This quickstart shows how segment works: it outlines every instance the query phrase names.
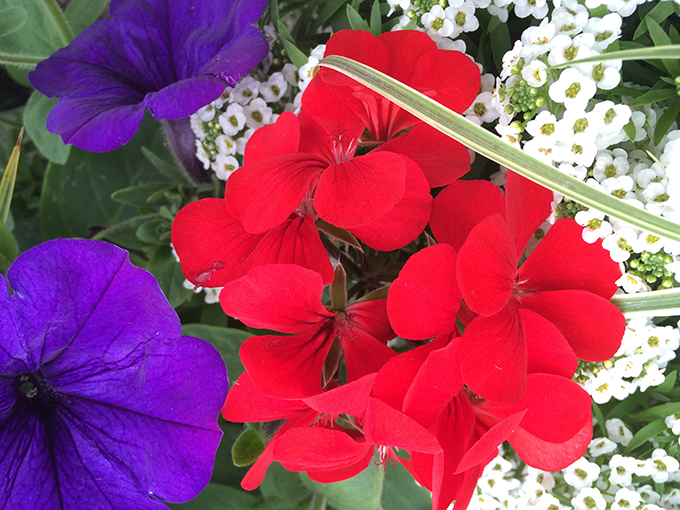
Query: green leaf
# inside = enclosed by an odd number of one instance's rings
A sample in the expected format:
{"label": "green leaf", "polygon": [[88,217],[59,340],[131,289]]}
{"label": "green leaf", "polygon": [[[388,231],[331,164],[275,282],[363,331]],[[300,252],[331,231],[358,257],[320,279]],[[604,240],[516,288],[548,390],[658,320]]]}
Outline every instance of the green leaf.
{"label": "green leaf", "polygon": [[596,418],[597,418],[598,424],[605,435],[606,435],[605,424],[605,420],[602,411],[599,406],[596,402],[592,402],[592,406],[593,412]]}
{"label": "green leaf", "polygon": [[673,288],[671,289],[659,290],[651,292],[625,295],[616,295],[611,298],[611,302],[618,307],[626,318],[645,317],[654,317],[680,315],[680,288]]}
{"label": "green leaf", "polygon": [[430,510],[432,506],[432,495],[427,489],[417,484],[413,478],[403,466],[399,463],[393,466],[388,466],[385,474],[382,498],[382,510]]}
{"label": "green leaf", "polygon": [[360,63],[338,55],[332,55],[323,59],[320,64],[340,71],[382,95],[429,124],[486,157],[512,169],[525,177],[584,205],[595,208],[605,213],[661,236],[680,241],[680,225],[635,207],[601,191],[595,189],[585,183],[565,174],[554,168],[533,158],[519,149],[511,146],[495,135],[469,121],[431,99],[388,76]]}
{"label": "green leaf", "polygon": [[18,246],[16,240],[4,222],[0,222],[0,272],[4,274],[18,255]]}
{"label": "green leaf", "polygon": [[606,419],[621,418],[626,416],[637,406],[638,402],[636,398],[627,398],[614,406],[606,415]]}
{"label": "green leaf", "polygon": [[673,123],[677,120],[680,113],[680,100],[677,100],[670,106],[666,110],[658,120],[654,132],[654,142],[657,146],[661,141],[663,137],[668,131]]}
{"label": "green leaf", "polygon": [[232,458],[233,462],[236,466],[243,467],[250,465],[256,461],[265,448],[264,441],[258,432],[252,429],[248,429],[241,434],[232,447]]}
{"label": "green leaf", "polygon": [[347,5],[346,9],[346,13],[351,27],[354,30],[370,31],[370,28],[368,24],[351,5]]}
{"label": "green leaf", "polygon": [[239,350],[242,343],[252,335],[244,331],[231,328],[226,328],[213,326],[202,324],[185,324],[182,330],[183,335],[191,336],[203,339],[213,345],[221,355],[227,367],[230,381],[234,382],[245,370],[239,356]]}
{"label": "green leaf", "polygon": [[58,101],[58,98],[48,98],[38,91],[34,91],[31,95],[28,101],[23,115],[24,125],[28,134],[32,139],[39,151],[49,160],[59,165],[65,164],[68,159],[70,153],[71,145],[64,144],[60,136],[49,132],[46,127],[47,116]]}
{"label": "green leaf", "polygon": [[280,36],[285,49],[291,61],[298,69],[307,63],[309,57],[297,47],[290,33],[284,24],[280,21],[277,22],[277,30]]}
{"label": "green leaf", "polygon": [[[674,12],[674,8],[671,2],[658,2],[656,6],[652,10],[648,12],[643,21],[649,18],[654,20],[660,24]],[[647,23],[643,22],[638,25],[638,27],[634,34],[633,39],[635,40],[646,33],[648,29]]]}
{"label": "green leaf", "polygon": [[630,417],[638,421],[649,422],[654,420],[663,419],[680,411],[680,402],[671,402],[660,405],[655,405],[655,406],[640,412],[631,414]]}
{"label": "green leaf", "polygon": [[623,126],[623,129],[625,133],[632,142],[635,139],[636,133],[636,128],[633,121],[632,116],[631,118],[627,124]]}
{"label": "green leaf", "polygon": [[0,181],[0,223],[4,224],[7,220],[9,215],[15,184],[19,162],[23,137],[23,128],[19,134],[17,141],[13,149],[2,177]]}
{"label": "green leaf", "polygon": [[328,503],[339,510],[375,510],[379,508],[383,487],[384,470],[372,461],[366,469],[354,477],[340,482],[324,484],[313,481],[305,474],[301,474],[303,481],[311,490],[324,496]]}
{"label": "green leaf", "polygon": [[658,435],[667,430],[667,428],[664,419],[658,419],[648,424],[638,431],[631,440],[624,451],[625,454],[629,453],[639,446],[643,444],[650,439]]}
{"label": "green leaf", "polygon": [[[503,69],[503,62],[502,62],[504,54],[512,48],[512,42],[507,24],[503,23],[498,23],[494,29],[490,30],[489,34],[493,59],[497,69]],[[491,24],[493,24],[498,18],[494,15]]]}
{"label": "green leaf", "polygon": [[176,308],[189,298],[190,298],[193,292],[183,286],[185,279],[181,269],[180,263],[176,261],[169,246],[158,249],[145,268],[152,273],[157,280],[163,292],[171,305]]}
{"label": "green leaf", "polygon": [[72,0],[69,4],[65,11],[65,16],[75,35],[79,34],[98,19],[103,13],[108,3],[108,0]]}
{"label": "green leaf", "polygon": [[555,69],[582,63],[595,62],[600,62],[610,60],[642,60],[665,59],[676,59],[680,58],[680,45],[675,44],[673,45],[668,45],[651,47],[647,47],[610,52],[585,58],[566,62],[547,67],[550,69]]}
{"label": "green leaf", "polygon": [[163,159],[145,147],[141,148],[143,154],[149,161],[159,172],[167,177],[172,181],[182,185],[195,186],[184,170],[178,166],[177,162],[173,161],[172,163]]}
{"label": "green leaf", "polygon": [[156,213],[139,216],[136,216],[124,221],[119,222],[97,233],[93,238],[96,240],[106,240],[130,250],[147,250],[150,246],[144,242],[137,236],[138,229],[144,224],[150,221],[157,220],[162,220],[162,216]]}
{"label": "green leaf", "polygon": [[[646,20],[650,35],[654,43],[655,47],[666,46],[671,44],[671,39],[654,19],[647,17]],[[680,75],[680,63],[675,59],[663,59],[663,63],[671,76],[674,77]]]}
{"label": "green leaf", "polygon": [[285,508],[293,507],[310,496],[311,492],[309,488],[303,483],[299,473],[291,472],[284,468],[277,462],[273,462],[269,467],[262,483],[259,488],[262,494],[267,502],[279,502],[279,508],[287,507]]}
{"label": "green leaf", "polygon": [[677,96],[677,90],[669,88],[663,88],[657,89],[650,90],[637,97],[628,104],[631,106],[641,106],[657,102],[666,100]]}
{"label": "green leaf", "polygon": [[189,502],[181,504],[167,504],[173,510],[254,510],[263,500],[252,493],[230,486],[213,483],[209,483],[199,496]]}
{"label": "green leaf", "polygon": [[150,202],[150,198],[160,191],[165,191],[176,188],[175,186],[164,183],[147,183],[118,190],[111,195],[112,199],[120,203],[132,205],[140,207],[148,206]]}
{"label": "green leaf", "polygon": [[371,33],[377,37],[382,33],[381,13],[379,0],[374,0],[370,15],[370,29]]}
{"label": "green leaf", "polygon": [[315,29],[324,25],[346,2],[346,0],[331,0],[326,2],[317,19],[314,24],[313,28]]}
{"label": "green leaf", "polygon": [[147,117],[131,142],[120,148],[106,153],[96,153],[84,151],[75,147],[71,149],[69,158],[64,165],[49,163],[44,179],[39,213],[41,226],[46,238],[67,237],[89,238],[93,231],[98,231],[129,219],[138,215],[137,208],[121,204],[110,197],[117,190],[148,182],[161,182],[166,180],[143,155],[141,146],[151,147],[155,152],[161,152],[165,141],[159,122]]}
{"label": "green leaf", "polygon": [[658,393],[662,394],[666,394],[670,392],[674,387],[677,377],[677,371],[673,369],[673,371],[666,375],[664,381],[661,385],[654,387],[654,390]]}
{"label": "green leaf", "polygon": [[58,5],[56,0],[0,0],[0,9],[15,7],[20,8],[26,12],[26,21],[21,28],[2,41],[0,56],[0,63],[32,69],[39,62],[43,60],[60,48],[67,45],[73,39],[73,35]]}
{"label": "green leaf", "polygon": [[5,9],[0,10],[0,37],[6,36],[20,29],[26,21],[28,16],[25,10],[20,7],[10,7]]}

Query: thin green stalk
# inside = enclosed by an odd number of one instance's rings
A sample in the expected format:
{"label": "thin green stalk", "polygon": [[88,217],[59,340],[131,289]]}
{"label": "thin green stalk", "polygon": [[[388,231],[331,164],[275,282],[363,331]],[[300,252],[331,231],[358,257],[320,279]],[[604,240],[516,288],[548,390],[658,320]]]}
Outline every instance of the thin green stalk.
{"label": "thin green stalk", "polygon": [[548,69],[554,69],[584,63],[595,62],[599,62],[611,60],[639,60],[662,59],[680,59],[680,45],[665,45],[659,46],[616,51],[611,52],[576,60],[568,61],[548,67]]}
{"label": "thin green stalk", "polygon": [[614,295],[610,301],[618,307],[626,318],[670,316],[680,315],[680,288],[672,288],[674,289],[660,290],[652,292],[626,295]]}

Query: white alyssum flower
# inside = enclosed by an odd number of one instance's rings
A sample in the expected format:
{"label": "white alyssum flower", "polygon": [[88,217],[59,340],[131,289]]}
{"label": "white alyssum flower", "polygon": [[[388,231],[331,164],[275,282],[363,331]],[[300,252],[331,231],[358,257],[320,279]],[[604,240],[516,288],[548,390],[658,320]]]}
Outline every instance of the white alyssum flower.
{"label": "white alyssum flower", "polygon": [[632,433],[621,419],[617,418],[606,420],[605,425],[609,438],[615,442],[627,446],[633,437]]}
{"label": "white alyssum flower", "polygon": [[620,72],[622,65],[622,60],[609,60],[597,63],[588,63],[576,64],[576,67],[584,74],[593,78],[598,88],[604,90],[610,90],[616,87],[621,82],[621,76]]}
{"label": "white alyssum flower", "polygon": [[629,487],[632,483],[632,477],[635,472],[637,465],[637,460],[632,457],[625,457],[619,454],[615,454],[609,462],[611,470],[609,473],[609,481],[613,484],[624,487]]}
{"label": "white alyssum flower", "polygon": [[573,68],[568,68],[563,71],[558,80],[550,86],[548,92],[551,99],[556,102],[564,104],[567,109],[585,110],[589,101],[594,97],[597,89],[595,82],[592,78],[584,75],[578,70]]}
{"label": "white alyssum flower", "polygon": [[502,139],[511,145],[520,148],[519,143],[521,136],[521,130],[522,128],[520,124],[514,122],[507,125],[498,124],[495,128],[498,133]]}
{"label": "white alyssum flower", "polygon": [[611,507],[611,510],[629,510],[634,509],[638,507],[642,501],[642,498],[640,494],[632,490],[626,488],[622,488],[617,491],[615,496],[615,500]]}
{"label": "white alyssum flower", "polygon": [[214,171],[219,180],[226,181],[233,172],[240,167],[238,160],[233,156],[220,153],[215,157],[215,161],[211,165],[212,170]]}
{"label": "white alyssum flower", "polygon": [[408,9],[411,5],[410,0],[387,0],[387,2],[390,6],[390,9],[387,15],[390,16],[394,13],[396,7],[400,7],[404,11]]}
{"label": "white alyssum flower", "polygon": [[592,48],[596,38],[590,34],[580,34],[573,38],[568,35],[560,34],[555,36],[551,42],[551,49],[548,55],[548,64],[555,65],[590,57],[593,53]]}
{"label": "white alyssum flower", "polygon": [[547,81],[548,76],[546,64],[539,60],[534,60],[522,68],[521,73],[522,76],[531,87],[542,87]]}
{"label": "white alyssum flower", "polygon": [[215,143],[219,153],[228,156],[234,155],[236,152],[236,147],[235,143],[232,138],[226,135],[220,135],[215,139]]}
{"label": "white alyssum flower", "polygon": [[607,507],[607,503],[598,488],[583,488],[575,497],[570,500],[575,510],[605,510]]}
{"label": "white alyssum flower", "polygon": [[430,11],[422,15],[420,19],[424,27],[431,36],[434,32],[435,33],[443,37],[448,37],[455,33],[452,19],[453,11],[452,7],[447,7],[446,11],[441,5],[435,4]]}
{"label": "white alyssum flower", "polygon": [[609,439],[604,437],[600,437],[592,440],[589,446],[589,452],[592,457],[598,457],[602,455],[608,454],[612,452],[617,449],[617,444]]}
{"label": "white alyssum flower", "polygon": [[649,290],[649,286],[638,276],[630,273],[624,273],[615,283],[622,288],[626,293],[630,294],[640,292],[645,292]]}
{"label": "white alyssum flower", "polygon": [[473,32],[479,28],[479,22],[475,15],[475,5],[470,0],[466,0],[458,6],[455,5],[456,2],[451,2],[452,6],[446,9],[451,9],[450,14],[448,11],[446,16],[453,20],[453,33],[452,37],[456,37],[464,32]]}
{"label": "white alyssum flower", "polygon": [[613,231],[611,225],[606,221],[604,219],[605,214],[603,212],[593,209],[579,211],[575,216],[575,221],[581,226],[585,227],[582,232],[582,237],[585,242],[591,244],[610,235]]}
{"label": "white alyssum flower", "polygon": [[197,139],[201,141],[205,140],[206,136],[203,126],[203,122],[197,114],[192,114],[190,117],[190,126],[193,132]]}
{"label": "white alyssum flower", "polygon": [[592,111],[601,118],[603,122],[601,131],[596,142],[602,150],[625,139],[626,135],[622,128],[630,121],[632,110],[626,105],[615,104],[611,101],[604,101],[595,105]]}
{"label": "white alyssum flower", "polygon": [[275,72],[269,77],[267,82],[260,84],[258,91],[267,103],[277,102],[282,98],[288,89],[288,84],[282,72]]}
{"label": "white alyssum flower", "polygon": [[577,133],[565,139],[558,144],[564,148],[561,154],[562,156],[562,161],[572,163],[586,167],[591,166],[594,160],[598,150],[593,138],[587,133]]}
{"label": "white alyssum flower", "polygon": [[580,458],[562,471],[564,475],[564,481],[577,490],[580,490],[592,486],[592,484],[598,477],[600,473],[600,468],[597,464],[589,462],[584,458]]}
{"label": "white alyssum flower", "polygon": [[216,110],[212,103],[199,109],[196,114],[200,119],[201,121],[208,122],[214,119]]}
{"label": "white alyssum flower", "polygon": [[250,128],[245,131],[243,135],[236,140],[236,150],[237,154],[243,156],[245,151],[245,147],[248,141],[252,135],[255,131],[255,129]]}
{"label": "white alyssum flower", "polygon": [[200,139],[195,140],[196,150],[197,148],[196,155],[197,159],[202,163],[205,170],[209,169],[211,163],[210,158],[204,149],[203,144]]}
{"label": "white alyssum flower", "polygon": [[239,82],[230,94],[230,102],[245,105],[258,96],[259,90],[260,82],[250,76],[247,76]]}
{"label": "white alyssum flower", "polygon": [[517,16],[524,19],[530,15],[537,19],[544,19],[548,12],[547,0],[515,0],[515,6],[514,11]]}
{"label": "white alyssum flower", "polygon": [[492,122],[500,117],[500,114],[495,106],[492,92],[488,91],[480,93],[470,107],[465,113],[466,116],[476,116],[480,118],[482,122]]}
{"label": "white alyssum flower", "polygon": [[246,123],[246,117],[244,113],[243,108],[239,103],[233,103],[229,105],[224,113],[218,117],[218,121],[225,135],[233,136],[242,130]]}
{"label": "white alyssum flower", "polygon": [[657,483],[663,483],[669,480],[669,473],[676,471],[680,468],[680,463],[674,458],[668,455],[664,449],[659,448],[654,450],[650,459],[650,463],[652,467],[652,479]]}
{"label": "white alyssum flower", "polygon": [[622,175],[624,176],[607,178],[601,183],[606,193],[621,199],[628,198],[635,198],[635,195],[633,191],[634,186],[634,182],[632,177],[628,175]]}
{"label": "white alyssum flower", "polygon": [[673,434],[680,436],[680,412],[679,412],[665,418],[665,422],[667,426],[671,429]]}
{"label": "white alyssum flower", "polygon": [[[542,20],[539,26],[528,27],[521,35],[521,44],[519,47],[519,56],[523,58],[527,61],[532,60],[541,55],[549,52],[551,48],[551,42],[556,32],[556,28],[555,24],[550,22],[546,18]],[[516,41],[514,50],[518,47]]]}
{"label": "white alyssum flower", "polygon": [[252,129],[256,129],[270,123],[273,113],[272,108],[268,107],[264,99],[258,97],[243,107],[243,112],[246,118],[246,125]]}
{"label": "white alyssum flower", "polygon": [[661,500],[661,496],[652,489],[651,485],[646,484],[646,485],[636,488],[636,491],[641,495],[643,502],[647,505],[654,505]]}
{"label": "white alyssum flower", "polygon": [[548,111],[542,111],[533,119],[527,123],[525,129],[534,139],[538,138],[548,145],[556,145],[559,140],[568,135],[564,125],[559,125],[555,116]]}
{"label": "white alyssum flower", "polygon": [[630,169],[630,165],[627,158],[628,154],[625,150],[617,148],[611,151],[602,151],[597,155],[593,169],[593,177],[600,182],[608,178],[619,177],[628,173]]}
{"label": "white alyssum flower", "polygon": [[601,18],[594,17],[589,19],[583,28],[583,31],[593,35],[595,40],[593,47],[596,51],[603,51],[613,42],[621,36],[622,17],[617,13],[610,13]]}
{"label": "white alyssum flower", "polygon": [[558,33],[570,35],[578,34],[584,27],[588,21],[589,17],[589,13],[587,8],[576,1],[578,0],[563,0],[560,6],[556,8],[552,15],[552,21],[555,25]]}
{"label": "white alyssum flower", "polygon": [[603,239],[602,246],[610,252],[610,256],[614,262],[623,262],[629,259],[633,250],[631,245],[637,240],[637,235],[636,231],[628,227],[624,227],[619,229],[612,234]]}

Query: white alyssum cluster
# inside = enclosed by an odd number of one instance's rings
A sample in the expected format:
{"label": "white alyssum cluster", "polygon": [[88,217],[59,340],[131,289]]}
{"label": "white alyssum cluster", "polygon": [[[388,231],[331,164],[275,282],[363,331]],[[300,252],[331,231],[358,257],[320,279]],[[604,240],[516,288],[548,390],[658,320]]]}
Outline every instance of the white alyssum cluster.
{"label": "white alyssum cluster", "polygon": [[[246,143],[255,131],[264,125],[273,124],[281,112],[295,109],[294,100],[295,91],[299,88],[297,69],[291,64],[285,64],[282,71],[269,73],[271,51],[270,56],[260,68],[238,82],[235,87],[227,87],[219,98],[190,117],[190,123],[196,138],[196,155],[206,170],[211,169],[220,180],[226,181],[231,174],[243,164],[243,158]],[[264,28],[271,45],[276,39],[276,34],[270,26]]]}
{"label": "white alyssum cluster", "polygon": [[599,363],[582,362],[577,371],[576,381],[591,395],[596,403],[601,404],[608,402],[612,399],[623,400],[638,390],[643,391],[652,386],[657,386],[665,380],[664,373],[668,363],[676,357],[675,351],[680,347],[680,331],[670,326],[657,326],[648,318],[629,320],[619,349],[612,359]]}

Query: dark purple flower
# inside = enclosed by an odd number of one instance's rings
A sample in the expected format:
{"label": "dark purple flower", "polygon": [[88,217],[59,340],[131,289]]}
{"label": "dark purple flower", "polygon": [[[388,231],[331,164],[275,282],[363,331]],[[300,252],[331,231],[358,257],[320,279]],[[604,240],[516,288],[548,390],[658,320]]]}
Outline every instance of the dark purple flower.
{"label": "dark purple flower", "polygon": [[66,47],[59,50],[36,67],[29,75],[32,85],[46,96],[62,98],[47,119],[47,130],[61,135],[64,141],[90,151],[102,152],[117,148],[128,142],[136,132],[147,107],[156,119],[177,120],[188,116],[219,97],[227,85],[233,85],[255,67],[268,53],[268,43],[258,29],[250,25],[257,22],[266,5],[266,0],[112,0],[110,6],[111,19],[100,20],[89,27]]}
{"label": "dark purple flower", "polygon": [[181,335],[181,323],[151,274],[130,264],[127,252],[113,245],[96,241],[59,239],[44,243],[22,254],[8,271],[11,295],[4,278],[0,277],[0,508],[17,510],[148,509],[168,509],[162,501],[181,502],[195,497],[209,481],[216,449],[222,435],[216,421],[225,399],[228,383],[223,360],[213,347],[202,340]]}

